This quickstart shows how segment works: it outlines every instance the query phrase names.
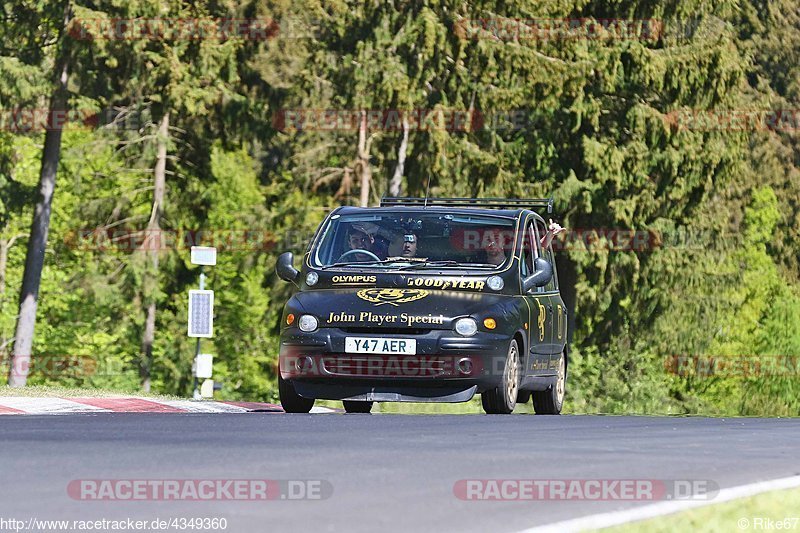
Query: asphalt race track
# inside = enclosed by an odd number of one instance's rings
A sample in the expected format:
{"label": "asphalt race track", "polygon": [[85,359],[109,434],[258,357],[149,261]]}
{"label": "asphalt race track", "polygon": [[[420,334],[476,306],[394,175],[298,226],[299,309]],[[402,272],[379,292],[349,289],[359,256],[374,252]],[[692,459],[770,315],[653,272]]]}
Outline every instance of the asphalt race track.
{"label": "asphalt race track", "polygon": [[[0,450],[4,479],[0,487],[0,518],[93,520],[129,518],[143,520],[200,517],[227,518],[227,531],[364,531],[518,531],[538,525],[644,504],[628,501],[465,501],[454,496],[454,484],[462,479],[602,479],[711,480],[723,488],[800,474],[797,450],[800,439],[800,419],[722,419],[589,416],[443,416],[360,415],[204,414],[101,413],[52,416],[6,416],[1,419],[2,439]],[[219,501],[89,501],[74,498],[67,490],[70,481],[90,479],[250,479],[323,480],[333,488],[329,498],[319,500]]]}

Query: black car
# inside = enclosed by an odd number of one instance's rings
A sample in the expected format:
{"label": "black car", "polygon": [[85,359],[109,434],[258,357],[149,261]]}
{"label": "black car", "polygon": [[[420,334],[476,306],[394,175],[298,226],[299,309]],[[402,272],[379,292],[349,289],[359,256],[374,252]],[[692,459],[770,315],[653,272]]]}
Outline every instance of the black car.
{"label": "black car", "polygon": [[304,257],[301,270],[295,269],[290,251],[278,257],[277,275],[300,289],[285,305],[281,325],[279,365],[279,394],[286,412],[309,412],[316,399],[343,400],[347,412],[369,412],[374,402],[465,402],[479,392],[486,413],[511,413],[517,403],[532,398],[536,414],[560,414],[563,405],[567,370],[567,310],[561,297],[551,246],[541,248],[546,228],[544,219],[533,209],[552,209],[552,200],[384,198],[378,208],[339,207],[329,214],[318,229]]}

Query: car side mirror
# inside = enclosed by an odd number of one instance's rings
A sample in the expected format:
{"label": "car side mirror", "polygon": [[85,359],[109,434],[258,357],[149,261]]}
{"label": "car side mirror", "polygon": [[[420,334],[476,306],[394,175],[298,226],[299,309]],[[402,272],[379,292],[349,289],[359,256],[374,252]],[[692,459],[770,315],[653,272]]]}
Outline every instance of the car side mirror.
{"label": "car side mirror", "polygon": [[295,282],[301,273],[293,267],[293,256],[292,252],[285,252],[278,257],[276,265],[276,273],[280,279],[290,282]]}
{"label": "car side mirror", "polygon": [[546,260],[540,257],[534,260],[534,273],[523,280],[523,292],[526,293],[535,287],[541,287],[547,285],[552,278],[554,273],[552,265]]}

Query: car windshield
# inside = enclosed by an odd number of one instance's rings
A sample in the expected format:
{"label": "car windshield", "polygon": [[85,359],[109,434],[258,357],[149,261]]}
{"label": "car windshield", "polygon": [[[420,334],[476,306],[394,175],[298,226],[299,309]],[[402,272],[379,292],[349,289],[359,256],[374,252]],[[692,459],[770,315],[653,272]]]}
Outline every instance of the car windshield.
{"label": "car windshield", "polygon": [[312,264],[319,268],[339,267],[344,268],[367,267],[381,269],[475,268],[493,269],[505,264],[512,255],[516,235],[514,218],[466,213],[387,211],[378,213],[362,213],[331,216],[311,253]]}

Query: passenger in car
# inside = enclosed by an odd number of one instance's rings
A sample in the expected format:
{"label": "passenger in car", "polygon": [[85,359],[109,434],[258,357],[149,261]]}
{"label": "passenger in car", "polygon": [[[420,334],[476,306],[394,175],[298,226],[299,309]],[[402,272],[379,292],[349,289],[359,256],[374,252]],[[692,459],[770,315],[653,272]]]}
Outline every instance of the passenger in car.
{"label": "passenger in car", "polygon": [[542,248],[546,249],[551,243],[554,237],[567,230],[561,226],[557,223],[552,221],[552,219],[549,219],[549,225],[546,233],[541,239],[540,243]]}
{"label": "passenger in car", "polygon": [[416,234],[412,232],[406,232],[403,236],[402,248],[401,253],[401,257],[406,258],[412,258],[416,257],[417,251],[418,242],[418,238]]}
{"label": "passenger in car", "polygon": [[504,245],[503,231],[498,228],[487,230],[484,249],[487,257],[487,263],[498,265],[502,264],[507,259],[503,249]]}
{"label": "passenger in car", "polygon": [[[506,260],[506,256],[504,252],[503,237],[503,232],[499,229],[490,230],[487,234],[486,244],[484,249],[487,255],[487,262],[496,265],[500,265]],[[541,237],[540,242],[542,249],[546,249],[551,243],[554,237],[566,230],[566,229],[550,219],[548,228],[546,233]]]}

